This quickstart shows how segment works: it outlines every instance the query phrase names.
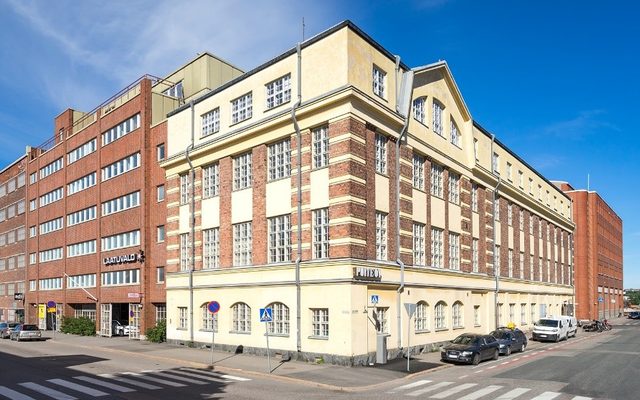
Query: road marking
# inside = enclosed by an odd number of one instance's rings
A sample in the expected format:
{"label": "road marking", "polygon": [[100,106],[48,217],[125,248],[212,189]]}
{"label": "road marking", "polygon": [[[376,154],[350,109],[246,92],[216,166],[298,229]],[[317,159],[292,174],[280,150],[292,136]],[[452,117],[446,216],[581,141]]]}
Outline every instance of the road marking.
{"label": "road marking", "polygon": [[51,379],[47,381],[57,385],[65,387],[69,389],[73,390],[96,397],[100,397],[109,395],[108,393],[101,391],[85,386],[71,382],[61,379]]}
{"label": "road marking", "polygon": [[499,365],[505,365],[510,363],[507,361],[505,362],[503,362]]}
{"label": "road marking", "polygon": [[133,376],[142,379],[157,383],[166,385],[174,387],[185,387],[186,385],[180,383],[169,381],[165,379],[161,379],[150,376],[134,373],[130,372],[126,372],[122,374]]}
{"label": "road marking", "polygon": [[183,375],[189,377],[201,379],[214,382],[221,383],[227,383],[230,381],[223,379],[222,379],[215,377],[209,376],[205,376],[200,374],[188,372],[187,371],[175,370],[170,370],[171,373]]}
{"label": "road marking", "polygon": [[520,360],[520,357],[516,358],[513,360],[514,362]]}
{"label": "road marking", "polygon": [[497,367],[497,365],[494,365],[487,368],[488,369],[492,369]]}
{"label": "road marking", "polygon": [[200,374],[209,375],[216,377],[227,379],[244,382],[247,381],[251,381],[251,379],[250,378],[246,378],[230,375],[225,375],[210,371],[201,370],[199,369],[190,368],[184,367],[186,368],[179,368],[181,369],[179,370],[196,372]]}
{"label": "road marking", "polygon": [[475,373],[476,374],[484,372],[484,370],[480,370],[473,373]]}
{"label": "road marking", "polygon": [[466,383],[468,384],[463,384],[434,395],[429,398],[439,399],[443,399],[447,397],[455,394],[472,387],[478,385],[474,383]]}
{"label": "road marking", "polygon": [[101,374],[100,376],[105,378],[112,379],[119,382],[128,384],[151,390],[155,390],[160,389],[162,387],[149,384],[143,382],[139,382],[134,380],[118,376],[116,376],[109,374]]}
{"label": "road marking", "polygon": [[249,381],[252,379],[240,377],[229,375],[222,375],[223,378],[233,380],[245,382],[243,381]]}
{"label": "road marking", "polygon": [[495,399],[496,400],[510,400],[514,399],[531,390],[532,389],[526,388],[516,388],[506,393]]}
{"label": "road marking", "polygon": [[201,380],[197,380],[180,376],[177,376],[173,375],[167,371],[149,371],[148,373],[153,375],[162,377],[174,380],[190,383],[200,385],[205,385],[208,383]]}
{"label": "road marking", "polygon": [[469,375],[464,375],[462,376],[461,376],[457,379],[462,379],[467,377]]}
{"label": "road marking", "polygon": [[554,392],[545,392],[531,399],[532,400],[550,400],[560,396],[560,393]]}
{"label": "road marking", "polygon": [[0,386],[0,395],[7,397],[13,400],[35,400],[34,398],[8,388],[3,386]]}
{"label": "road marking", "polygon": [[501,388],[502,388],[502,386],[496,385],[490,385],[475,392],[467,395],[458,399],[459,400],[474,400],[478,399],[495,391]]}
{"label": "road marking", "polygon": [[388,392],[389,393],[393,393],[397,391],[400,391],[409,389],[421,386],[431,382],[431,380],[420,380],[415,382],[398,387]]}
{"label": "road marking", "polygon": [[31,390],[35,391],[48,396],[57,400],[76,400],[76,398],[59,391],[31,382],[25,382],[23,383],[19,383],[19,385]]}
{"label": "road marking", "polygon": [[454,383],[452,382],[441,382],[432,386],[409,393],[408,396],[411,396],[416,397],[421,395],[425,393],[431,392],[445,387],[450,385]]}
{"label": "road marking", "polygon": [[591,397],[575,396],[570,400],[592,400],[592,398]]}
{"label": "road marking", "polygon": [[528,355],[523,355],[522,358],[527,358],[530,356]]}
{"label": "road marking", "polygon": [[135,389],[133,389],[118,385],[108,382],[101,381],[101,380],[90,377],[84,376],[77,376],[73,378],[79,380],[86,382],[91,383],[95,385],[105,387],[116,391],[125,393],[128,392],[135,392]]}

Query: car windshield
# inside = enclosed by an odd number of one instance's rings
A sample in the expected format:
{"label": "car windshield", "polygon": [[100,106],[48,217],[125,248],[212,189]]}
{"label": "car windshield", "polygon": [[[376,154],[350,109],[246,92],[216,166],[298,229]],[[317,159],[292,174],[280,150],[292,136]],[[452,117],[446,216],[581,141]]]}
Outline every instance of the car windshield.
{"label": "car windshield", "polygon": [[451,342],[454,344],[461,344],[465,345],[470,344],[475,340],[475,336],[470,336],[462,335],[457,337]]}
{"label": "car windshield", "polygon": [[510,333],[506,331],[495,331],[491,332],[491,335],[498,339],[509,339],[510,335]]}
{"label": "car windshield", "polygon": [[542,319],[538,321],[537,325],[547,327],[558,327],[558,325],[559,321],[555,320],[546,319]]}
{"label": "car windshield", "polygon": [[38,327],[35,325],[24,325],[22,328],[22,330],[27,331],[34,331],[38,330]]}
{"label": "car windshield", "polygon": [[10,323],[8,324],[9,328],[13,328],[21,324],[17,323]]}

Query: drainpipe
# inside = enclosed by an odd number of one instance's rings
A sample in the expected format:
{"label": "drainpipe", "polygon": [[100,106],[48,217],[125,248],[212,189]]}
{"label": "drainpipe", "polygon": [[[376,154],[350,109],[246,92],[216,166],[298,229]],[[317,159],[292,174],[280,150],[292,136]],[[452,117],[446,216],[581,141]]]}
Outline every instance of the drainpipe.
{"label": "drainpipe", "polygon": [[[495,317],[495,324],[496,330],[499,326],[498,298],[499,294],[499,284],[500,270],[499,265],[496,265],[496,254],[497,250],[496,237],[496,233],[497,227],[495,215],[496,205],[498,201],[498,191],[501,184],[501,177],[498,171],[498,182],[494,188],[493,195],[493,205],[494,209],[493,222],[493,258],[495,282],[495,292],[494,301],[495,305],[494,309]],[[495,135],[493,133],[491,136],[491,164],[492,172],[495,172],[493,164],[494,150]]]}
{"label": "drainpipe", "polygon": [[190,326],[189,330],[190,334],[190,343],[193,343],[194,339],[194,304],[193,281],[193,274],[195,266],[195,171],[190,157],[190,153],[194,148],[195,122],[195,113],[193,100],[190,101],[191,117],[191,142],[185,152],[187,161],[189,165],[190,171],[191,203],[190,208],[191,244],[191,256],[189,272],[189,315]]}
{"label": "drainpipe", "polygon": [[301,164],[302,160],[301,155],[301,132],[295,114],[297,109],[301,103],[301,48],[299,42],[296,47],[297,53],[297,100],[293,105],[291,111],[291,116],[296,133],[297,151],[297,257],[295,263],[296,299],[296,312],[297,330],[296,334],[297,350],[298,354],[302,351],[301,344],[301,295],[300,272],[300,266],[302,255],[302,247],[301,243],[302,237],[301,233],[302,203],[302,187]]}

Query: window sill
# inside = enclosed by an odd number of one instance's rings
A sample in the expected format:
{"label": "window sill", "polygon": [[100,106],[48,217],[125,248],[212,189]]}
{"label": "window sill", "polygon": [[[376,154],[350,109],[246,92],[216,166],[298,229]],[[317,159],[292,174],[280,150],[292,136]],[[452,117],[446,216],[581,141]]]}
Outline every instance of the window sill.
{"label": "window sill", "polygon": [[199,329],[201,330],[197,330],[200,332],[207,333],[218,333],[218,331],[217,330],[213,331],[204,329]]}
{"label": "window sill", "polygon": [[328,169],[329,168],[329,164],[322,166],[319,167],[315,166],[312,168],[312,171],[316,171],[324,169]]}
{"label": "window sill", "polygon": [[232,330],[228,332],[231,334],[247,335],[251,335],[251,333],[250,331],[246,332],[248,331],[234,331]]}
{"label": "window sill", "polygon": [[286,179],[290,179],[291,177],[291,173],[287,176],[286,176],[270,179],[272,178],[268,178],[267,180],[267,184],[270,183],[281,181]]}
{"label": "window sill", "polygon": [[474,324],[475,329],[476,328],[481,327],[481,325],[479,324]]}
{"label": "window sill", "polygon": [[413,333],[418,334],[424,334],[431,333],[431,331],[427,329],[425,330],[417,330]]}
{"label": "window sill", "polygon": [[202,199],[203,200],[211,199],[217,197],[221,196],[218,194],[220,193],[215,193],[217,194],[207,196],[203,196]]}
{"label": "window sill", "polygon": [[446,327],[442,327],[444,328],[436,328],[435,331],[436,332],[448,331],[450,329]]}
{"label": "window sill", "polygon": [[[269,333],[268,336],[271,337],[276,337],[289,338],[290,336],[289,334],[275,333]],[[266,336],[266,334],[263,335]]]}
{"label": "window sill", "polygon": [[464,326],[457,326],[452,328],[453,330],[457,330],[464,329]]}
{"label": "window sill", "polygon": [[187,328],[183,328],[179,327],[175,329],[178,331],[187,331]]}
{"label": "window sill", "polygon": [[275,105],[271,107],[265,107],[264,111],[262,112],[269,112],[288,104],[292,101],[291,100],[290,98],[288,101]]}
{"label": "window sill", "polygon": [[250,120],[252,117],[252,115],[248,117],[241,120],[236,121],[231,123],[229,126],[230,127],[232,127],[242,123],[243,122]]}
{"label": "window sill", "polygon": [[321,340],[329,340],[329,337],[327,336],[312,336],[314,335],[310,336],[309,335],[308,339]]}

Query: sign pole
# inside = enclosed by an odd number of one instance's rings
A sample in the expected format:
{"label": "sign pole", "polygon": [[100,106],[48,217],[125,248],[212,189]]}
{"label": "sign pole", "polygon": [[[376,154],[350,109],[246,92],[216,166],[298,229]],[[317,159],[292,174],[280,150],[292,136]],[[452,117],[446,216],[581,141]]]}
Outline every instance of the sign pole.
{"label": "sign pole", "polygon": [[216,314],[219,312],[220,308],[220,304],[216,301],[212,301],[208,303],[207,307],[208,311],[212,314],[212,331],[211,354],[211,365],[213,365],[214,361],[214,357],[215,335],[215,331]]}
{"label": "sign pole", "polygon": [[410,372],[410,357],[411,353],[410,338],[410,336],[411,316],[411,314],[407,320],[408,321],[407,336],[407,344],[408,348],[407,355],[407,372]]}
{"label": "sign pole", "polygon": [[272,370],[271,369],[270,354],[269,343],[268,324],[269,323],[265,324],[266,336],[266,340],[267,352],[268,364],[269,372],[271,375]]}
{"label": "sign pole", "polygon": [[266,341],[267,353],[269,373],[272,373],[270,357],[269,338],[268,323],[273,321],[273,308],[260,308],[260,322],[265,322],[265,331]]}
{"label": "sign pole", "polygon": [[215,334],[215,330],[212,321],[212,335],[211,354],[211,365],[213,365],[214,361],[214,356]]}

